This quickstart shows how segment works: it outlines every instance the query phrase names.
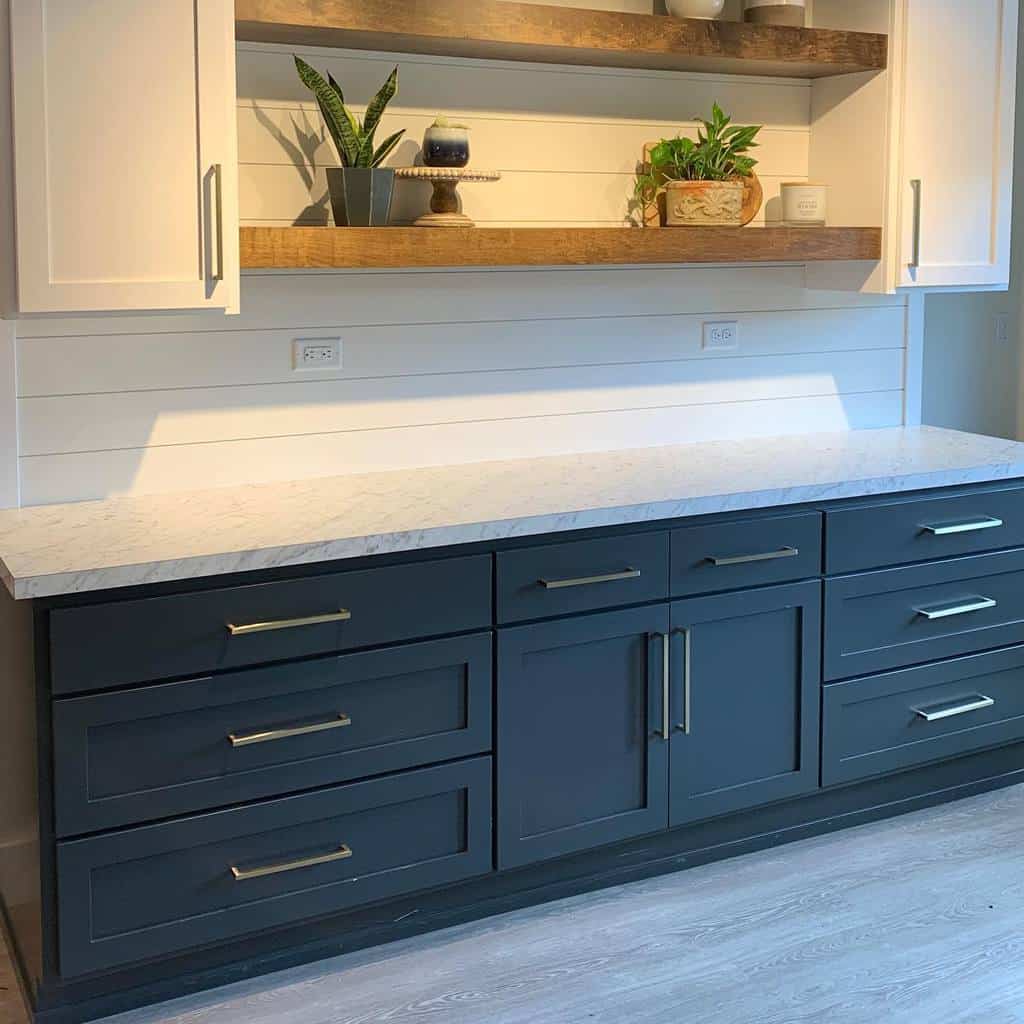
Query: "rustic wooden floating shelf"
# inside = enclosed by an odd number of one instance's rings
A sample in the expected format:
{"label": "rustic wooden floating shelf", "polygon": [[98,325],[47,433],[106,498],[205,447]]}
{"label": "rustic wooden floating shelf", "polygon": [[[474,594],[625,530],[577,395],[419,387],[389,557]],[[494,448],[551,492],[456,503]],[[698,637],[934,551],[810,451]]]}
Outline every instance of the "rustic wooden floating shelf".
{"label": "rustic wooden floating shelf", "polygon": [[882,70],[887,66],[888,39],[884,35],[821,29],[805,29],[527,4],[502,0],[353,0],[236,0],[236,35],[239,40],[405,52],[458,57],[486,58],[605,67],[681,70],[809,78]]}
{"label": "rustic wooden floating shelf", "polygon": [[278,228],[246,227],[241,230],[241,260],[243,269],[388,268],[676,264],[841,261],[878,261],[881,257],[881,229],[849,227],[809,228],[761,227],[736,228],[696,227],[653,229],[601,228],[346,228],[304,227]]}

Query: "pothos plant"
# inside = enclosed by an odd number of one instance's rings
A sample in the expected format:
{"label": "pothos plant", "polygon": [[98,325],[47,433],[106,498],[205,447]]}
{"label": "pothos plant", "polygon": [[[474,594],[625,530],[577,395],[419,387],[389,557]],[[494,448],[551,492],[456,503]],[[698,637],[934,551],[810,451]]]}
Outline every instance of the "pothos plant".
{"label": "pothos plant", "polygon": [[404,129],[391,135],[383,141],[379,147],[375,147],[375,135],[381,119],[388,105],[398,91],[398,70],[397,66],[367,107],[364,118],[360,120],[348,109],[342,89],[330,73],[326,78],[296,55],[294,61],[300,79],[314,94],[327,127],[337,149],[342,166],[349,168],[377,168],[397,145],[405,133]]}
{"label": "pothos plant", "polygon": [[735,126],[715,102],[710,122],[701,118],[696,140],[686,137],[662,140],[652,148],[649,161],[637,175],[635,190],[636,199],[645,206],[653,203],[660,188],[671,180],[710,181],[725,181],[749,176],[758,162],[747,154],[758,145],[754,140],[762,126]]}

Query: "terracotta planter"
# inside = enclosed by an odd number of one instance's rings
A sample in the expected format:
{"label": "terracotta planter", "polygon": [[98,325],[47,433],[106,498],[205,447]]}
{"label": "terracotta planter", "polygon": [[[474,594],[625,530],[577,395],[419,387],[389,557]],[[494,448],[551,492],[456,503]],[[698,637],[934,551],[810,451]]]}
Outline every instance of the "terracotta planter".
{"label": "terracotta planter", "polygon": [[666,226],[741,226],[743,222],[744,187],[742,181],[669,181],[666,186]]}

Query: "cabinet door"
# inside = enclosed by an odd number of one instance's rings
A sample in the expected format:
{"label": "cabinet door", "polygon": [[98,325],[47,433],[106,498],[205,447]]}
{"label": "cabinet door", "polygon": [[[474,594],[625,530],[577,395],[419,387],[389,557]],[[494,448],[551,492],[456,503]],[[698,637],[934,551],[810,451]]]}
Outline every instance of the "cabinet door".
{"label": "cabinet door", "polygon": [[673,724],[670,767],[670,824],[674,826],[802,794],[817,788],[819,746],[821,585],[817,581],[677,602],[672,607]]}
{"label": "cabinet door", "polygon": [[1018,0],[904,0],[903,109],[901,119],[899,191],[901,238],[900,285],[915,287],[1007,286],[1009,280]]}
{"label": "cabinet door", "polygon": [[233,0],[92,0],[88,4],[55,0],[12,0],[12,51],[19,307],[21,313],[236,307],[239,282]]}
{"label": "cabinet door", "polygon": [[508,868],[664,829],[667,824],[667,763],[665,680],[668,606],[661,605],[503,630],[498,634],[497,739],[497,811],[499,867]]}

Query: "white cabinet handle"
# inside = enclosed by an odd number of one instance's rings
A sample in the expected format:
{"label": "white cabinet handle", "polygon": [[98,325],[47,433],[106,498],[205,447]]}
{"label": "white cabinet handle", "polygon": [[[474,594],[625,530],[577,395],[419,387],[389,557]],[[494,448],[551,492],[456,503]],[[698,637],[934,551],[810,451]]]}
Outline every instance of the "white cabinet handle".
{"label": "white cabinet handle", "polygon": [[913,206],[912,253],[908,268],[915,270],[920,267],[921,257],[921,229],[922,207],[922,180],[914,179],[909,182],[913,193]]}
{"label": "white cabinet handle", "polygon": [[913,609],[917,614],[931,621],[993,608],[997,606],[996,600],[984,597],[977,597],[960,604],[920,607]]}
{"label": "white cabinet handle", "polygon": [[922,531],[929,533],[935,536],[944,536],[979,531],[1002,527],[1004,524],[1002,519],[986,516],[979,519],[945,524],[925,524],[921,526]]}
{"label": "white cabinet handle", "polygon": [[963,704],[951,707],[946,707],[931,711],[925,708],[912,708],[916,715],[928,722],[933,722],[993,707],[996,703],[993,698],[979,694],[976,698]]}

